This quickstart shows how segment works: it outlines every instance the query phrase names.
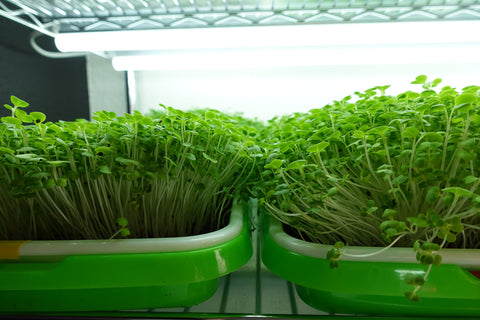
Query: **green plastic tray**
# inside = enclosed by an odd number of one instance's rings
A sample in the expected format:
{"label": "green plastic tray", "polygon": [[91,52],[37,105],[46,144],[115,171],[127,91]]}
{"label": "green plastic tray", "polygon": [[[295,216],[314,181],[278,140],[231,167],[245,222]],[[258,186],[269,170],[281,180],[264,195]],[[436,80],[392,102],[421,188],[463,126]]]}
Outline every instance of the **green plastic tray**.
{"label": "green plastic tray", "polygon": [[[427,268],[415,262],[413,248],[392,248],[383,254],[373,256],[376,261],[368,261],[346,257],[347,261],[339,260],[339,268],[331,269],[328,260],[324,259],[327,250],[332,247],[299,240],[288,235],[284,231],[281,223],[270,217],[263,216],[264,231],[262,259],[267,268],[277,275],[295,284],[298,295],[307,304],[317,309],[331,313],[342,314],[395,316],[441,316],[445,317],[464,316],[480,317],[480,280],[468,271],[480,269],[480,250],[459,250],[451,249],[443,251],[444,263],[432,269],[425,284],[418,292],[420,302],[411,302],[405,297],[404,292],[413,288],[404,282],[404,276],[408,273],[425,274]],[[451,262],[456,259],[463,260],[466,269]],[[379,248],[359,248],[363,253]]]}
{"label": "green plastic tray", "polygon": [[[229,224],[223,229],[203,235],[187,237],[156,239],[126,239],[102,241],[78,241],[60,241],[55,249],[55,242],[37,241],[28,242],[20,247],[16,259],[12,259],[11,250],[5,249],[6,253],[0,263],[0,312],[16,313],[64,311],[102,311],[190,306],[203,302],[212,296],[217,289],[220,277],[233,271],[245,264],[250,258],[252,253],[246,205],[234,204],[232,210]],[[121,253],[122,249],[129,252],[137,249],[138,253]],[[43,250],[44,254],[38,253]]]}

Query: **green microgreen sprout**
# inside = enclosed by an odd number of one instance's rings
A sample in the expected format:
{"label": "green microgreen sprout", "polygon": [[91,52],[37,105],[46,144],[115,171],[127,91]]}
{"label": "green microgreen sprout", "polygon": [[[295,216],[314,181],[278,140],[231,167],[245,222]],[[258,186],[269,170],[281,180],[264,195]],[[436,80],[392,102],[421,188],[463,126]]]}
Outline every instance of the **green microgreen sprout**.
{"label": "green microgreen sprout", "polygon": [[10,105],[4,105],[13,114],[0,120],[0,240],[110,239],[119,237],[144,238],[194,235],[216,230],[226,224],[229,209],[235,196],[247,197],[246,190],[259,150],[255,143],[257,131],[254,122],[237,115],[230,115],[214,110],[188,112],[162,106],[162,110],[145,115],[137,111],[120,116],[108,111],[97,111],[92,120],[46,122],[46,115],[40,112],[25,112],[28,103],[12,95]]}
{"label": "green microgreen sprout", "polygon": [[327,252],[327,259],[329,262],[330,268],[338,268],[339,264],[338,261],[341,257],[343,254],[342,249],[345,245],[342,241],[338,241],[333,245],[332,249]]}
{"label": "green microgreen sprout", "polygon": [[115,238],[119,233],[122,237],[127,237],[130,235],[130,231],[127,227],[128,223],[128,221],[126,218],[122,217],[117,219],[116,221],[120,229],[111,236],[110,239],[111,239]]}
{"label": "green microgreen sprout", "polygon": [[414,247],[418,262],[428,269],[422,279],[409,276],[404,280],[415,288],[405,294],[412,302],[420,299],[418,294],[432,268],[441,263],[441,248],[478,248],[480,244],[480,158],[480,86],[468,86],[459,91],[448,86],[439,89],[440,79],[430,81],[422,74],[411,83],[422,85],[420,92],[407,91],[397,95],[386,94],[388,86],[378,86],[345,98],[306,113],[296,113],[273,119],[261,133],[262,148],[266,151],[259,168],[259,175],[262,179],[254,191],[268,214],[295,230],[295,234],[306,240],[333,245],[327,256],[332,268],[341,267],[341,257],[350,255],[348,246],[379,246],[379,251],[361,257],[377,254],[393,246]]}

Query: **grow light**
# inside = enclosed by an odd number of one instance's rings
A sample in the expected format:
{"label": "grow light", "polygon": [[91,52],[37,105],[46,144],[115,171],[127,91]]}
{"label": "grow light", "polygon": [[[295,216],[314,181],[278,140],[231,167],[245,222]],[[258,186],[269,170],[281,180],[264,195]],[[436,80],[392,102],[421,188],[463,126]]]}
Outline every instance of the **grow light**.
{"label": "grow light", "polygon": [[480,62],[480,45],[441,45],[423,46],[419,45],[387,46],[353,46],[314,48],[286,48],[276,49],[272,48],[232,50],[207,50],[167,51],[145,54],[120,54],[112,58],[113,68],[118,71],[131,70],[202,70],[251,69],[281,67],[304,67],[338,65],[374,65],[397,64],[467,62],[471,63]]}
{"label": "grow light", "polygon": [[471,35],[471,30],[478,30],[480,26],[480,21],[455,21],[431,22],[374,23],[356,24],[329,24],[282,26],[227,27],[181,29],[139,30],[77,33],[60,33],[55,38],[55,42],[59,50],[64,52],[85,51],[97,52],[118,51],[175,50],[268,48],[301,47],[356,45],[367,46],[381,44],[399,45],[404,44],[467,43],[480,42],[480,40]]}

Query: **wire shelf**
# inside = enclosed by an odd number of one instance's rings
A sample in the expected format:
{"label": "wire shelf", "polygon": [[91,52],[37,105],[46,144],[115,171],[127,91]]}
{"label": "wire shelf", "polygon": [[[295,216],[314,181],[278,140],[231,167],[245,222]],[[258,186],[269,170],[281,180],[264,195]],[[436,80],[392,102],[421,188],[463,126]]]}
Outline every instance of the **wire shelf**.
{"label": "wire shelf", "polygon": [[86,0],[82,1],[66,0],[0,0],[0,14],[29,26],[43,29],[51,33],[150,29],[216,27],[267,25],[314,24],[410,21],[458,20],[480,20],[480,0]]}

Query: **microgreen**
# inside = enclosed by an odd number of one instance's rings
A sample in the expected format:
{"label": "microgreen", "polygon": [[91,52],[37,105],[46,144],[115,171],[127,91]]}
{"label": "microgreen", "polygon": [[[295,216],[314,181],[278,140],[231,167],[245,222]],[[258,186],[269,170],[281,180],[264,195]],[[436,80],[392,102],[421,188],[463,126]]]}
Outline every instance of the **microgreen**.
{"label": "microgreen", "polygon": [[105,111],[96,112],[92,121],[79,120],[71,122],[46,122],[46,116],[39,112],[25,112],[28,103],[12,96],[11,105],[5,105],[13,114],[0,120],[0,239],[54,239],[105,239],[128,236],[137,238],[193,235],[217,229],[226,223],[226,214],[234,196],[243,191],[254,164],[256,128],[249,126],[250,122],[238,116],[232,116],[213,110],[187,112],[168,107],[148,117],[137,111],[121,116]]}
{"label": "microgreen", "polygon": [[[266,154],[260,169],[262,180],[256,190],[266,211],[280,221],[295,228],[303,238],[333,246],[328,255],[331,267],[341,267],[341,256],[348,254],[348,246],[376,246],[386,248],[393,246],[413,246],[418,262],[430,268],[441,263],[441,247],[479,248],[480,244],[480,161],[478,156],[480,152],[480,86],[469,86],[460,91],[448,86],[438,89],[441,79],[428,81],[426,76],[419,76],[412,82],[423,87],[419,92],[408,91],[395,96],[385,94],[388,86],[377,87],[356,93],[356,101],[350,96],[306,113],[297,113],[272,120],[262,134]],[[429,271],[422,280],[406,278],[407,283],[415,287],[405,295],[412,301],[420,300],[417,294]]]}

